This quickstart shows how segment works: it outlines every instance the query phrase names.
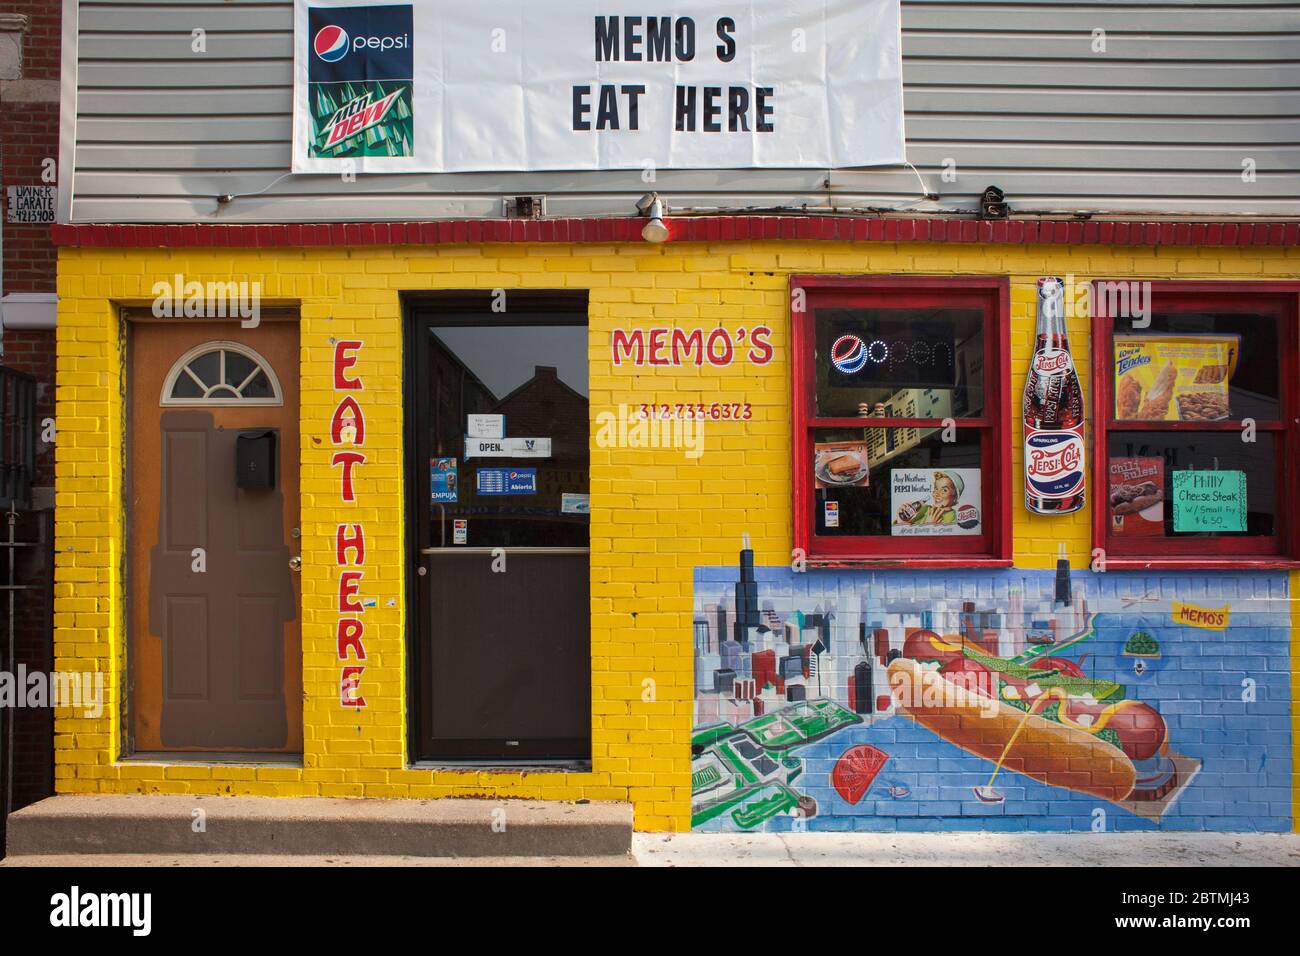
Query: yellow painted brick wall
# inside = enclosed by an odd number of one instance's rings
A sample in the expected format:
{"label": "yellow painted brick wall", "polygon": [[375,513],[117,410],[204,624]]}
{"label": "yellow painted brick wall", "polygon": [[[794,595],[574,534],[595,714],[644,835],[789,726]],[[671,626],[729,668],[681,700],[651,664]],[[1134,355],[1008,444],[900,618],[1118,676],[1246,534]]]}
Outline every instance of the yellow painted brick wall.
{"label": "yellow painted brick wall", "polygon": [[[1181,249],[770,242],[666,245],[503,245],[294,250],[166,249],[128,250],[64,249],[59,256],[58,403],[55,656],[59,670],[104,670],[110,692],[104,714],[96,719],[61,709],[56,720],[57,788],[64,793],[110,792],[428,797],[459,795],[632,800],[639,830],[689,828],[693,568],[732,563],[742,533],[750,533],[758,565],[788,564],[791,550],[788,276],[791,272],[1010,275],[1012,283],[1012,406],[1017,404],[1032,344],[1037,276],[1209,279],[1295,278],[1300,272],[1300,249]],[[593,766],[590,773],[437,771],[406,768],[403,447],[401,428],[401,290],[570,288],[590,291]],[[124,640],[122,327],[116,306],[149,303],[154,284],[179,274],[189,281],[260,281],[264,302],[297,305],[301,309],[304,717],[303,767],[174,766],[120,762]],[[776,359],[761,368],[740,358],[727,368],[614,368],[609,355],[614,327],[748,328],[771,326]],[[691,459],[680,449],[598,447],[595,419],[625,403],[750,402],[751,422],[707,424],[703,457]],[[340,707],[334,628],[337,585],[333,535],[337,522],[359,520],[367,525],[366,597],[378,600],[366,617],[369,660],[361,688],[369,706],[358,711]],[[357,504],[340,504],[327,429],[334,404],[331,339],[364,339],[356,372],[365,379],[366,464],[357,471]],[[1015,563],[1022,568],[1051,568],[1062,541],[1075,568],[1089,564],[1089,511],[1062,518],[1031,517],[1021,505],[1021,433],[1013,427]],[[1088,321],[1078,317],[1069,324],[1072,346],[1087,389]]]}

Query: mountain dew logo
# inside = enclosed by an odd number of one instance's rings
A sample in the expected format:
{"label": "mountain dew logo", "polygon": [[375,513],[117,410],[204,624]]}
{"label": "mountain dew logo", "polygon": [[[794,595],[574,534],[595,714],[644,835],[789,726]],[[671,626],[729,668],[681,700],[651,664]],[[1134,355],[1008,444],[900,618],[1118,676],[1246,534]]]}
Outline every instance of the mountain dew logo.
{"label": "mountain dew logo", "polygon": [[332,148],[356,136],[382,122],[403,93],[403,89],[397,89],[375,102],[371,93],[367,92],[347,103],[338,110],[323,127],[324,141],[322,145],[326,148]]}
{"label": "mountain dew logo", "polygon": [[359,81],[313,85],[310,96],[313,128],[310,149],[310,156],[334,158],[413,155],[412,136],[411,84],[407,82]]}

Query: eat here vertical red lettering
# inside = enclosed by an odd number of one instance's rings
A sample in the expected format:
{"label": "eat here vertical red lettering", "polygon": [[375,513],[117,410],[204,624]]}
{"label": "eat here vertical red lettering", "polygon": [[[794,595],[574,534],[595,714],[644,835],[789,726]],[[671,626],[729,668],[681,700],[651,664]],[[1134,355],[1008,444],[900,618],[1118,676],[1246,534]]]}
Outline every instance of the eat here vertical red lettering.
{"label": "eat here vertical red lettering", "polygon": [[[366,661],[367,655],[364,643],[363,602],[360,594],[363,571],[358,568],[365,564],[365,532],[361,522],[339,523],[336,528],[336,564],[339,569],[337,611],[340,616],[336,627],[336,654],[341,663],[339,686],[340,705],[347,708],[364,708],[367,704],[360,687],[365,665],[348,661]],[[338,401],[330,423],[331,444],[363,445],[365,438],[365,417],[359,400],[349,393]],[[361,376],[354,371],[363,343],[356,339],[335,342],[333,366],[334,391],[359,392],[364,390]],[[340,495],[342,503],[351,504],[357,502],[353,470],[367,460],[361,452],[340,450],[333,453],[330,464],[342,467],[340,475]]]}

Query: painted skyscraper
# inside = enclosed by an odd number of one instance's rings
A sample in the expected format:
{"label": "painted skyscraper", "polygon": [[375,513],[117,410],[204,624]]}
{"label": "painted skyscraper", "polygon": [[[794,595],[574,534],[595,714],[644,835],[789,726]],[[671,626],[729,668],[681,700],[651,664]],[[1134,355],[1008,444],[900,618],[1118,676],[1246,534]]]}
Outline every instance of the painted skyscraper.
{"label": "painted skyscraper", "polygon": [[751,628],[757,628],[760,624],[758,597],[758,587],[754,572],[754,558],[747,532],[742,538],[742,548],[739,561],[739,580],[735,586],[735,601],[736,619],[734,623],[734,639],[744,647],[748,648]]}

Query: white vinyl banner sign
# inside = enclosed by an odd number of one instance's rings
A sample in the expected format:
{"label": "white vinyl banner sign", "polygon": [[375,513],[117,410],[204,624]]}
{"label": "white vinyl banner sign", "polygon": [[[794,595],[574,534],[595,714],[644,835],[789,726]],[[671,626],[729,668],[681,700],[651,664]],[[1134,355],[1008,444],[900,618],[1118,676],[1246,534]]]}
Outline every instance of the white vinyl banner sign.
{"label": "white vinyl banner sign", "polygon": [[406,4],[360,0],[295,0],[294,173],[504,171],[705,168],[830,168],[898,164],[904,161],[899,0],[745,0],[665,0],[649,5],[631,0],[424,0]]}

